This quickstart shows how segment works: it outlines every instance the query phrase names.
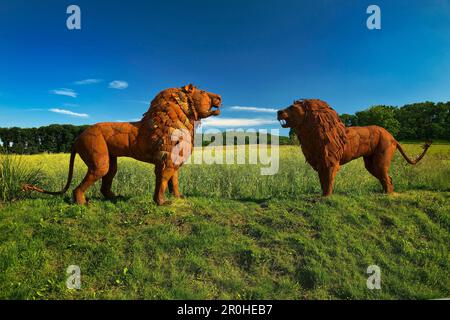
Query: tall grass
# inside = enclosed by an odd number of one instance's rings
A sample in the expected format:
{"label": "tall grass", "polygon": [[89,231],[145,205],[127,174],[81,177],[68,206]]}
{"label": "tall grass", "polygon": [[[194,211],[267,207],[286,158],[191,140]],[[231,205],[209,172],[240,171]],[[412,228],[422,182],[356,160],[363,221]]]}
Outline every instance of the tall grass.
{"label": "tall grass", "polygon": [[[317,173],[306,163],[299,147],[283,146],[280,149],[279,170],[277,174],[269,176],[260,175],[261,164],[254,165],[250,164],[214,164],[210,165],[202,164],[194,164],[184,165],[180,170],[180,184],[181,192],[188,197],[198,196],[221,199],[243,200],[292,199],[301,199],[305,194],[312,195],[321,195],[320,183]],[[417,190],[444,191],[450,191],[450,147],[442,145],[433,145],[424,158],[418,165],[414,166],[407,164],[400,154],[396,154],[392,163],[390,173],[393,179],[395,192],[403,192]],[[120,195],[127,197],[138,195],[143,195],[151,197],[155,184],[154,169],[153,165],[126,158],[119,158],[119,169],[113,185],[113,191]],[[342,195],[370,195],[381,193],[382,189],[379,181],[366,171],[362,158],[343,165],[337,175],[335,183],[334,193]],[[24,159],[29,167],[41,168],[45,178],[42,182],[37,184],[49,190],[60,190],[66,182],[68,169],[69,155],[65,154],[44,154],[29,156]],[[81,159],[77,156],[71,190],[82,181],[87,169]],[[420,145],[405,145],[406,152],[413,158],[422,151]],[[96,183],[88,192],[93,198],[102,198],[100,191],[100,183]],[[247,157],[250,150],[246,150]]]}
{"label": "tall grass", "polygon": [[0,201],[4,202],[17,200],[23,197],[22,185],[26,183],[35,184],[39,182],[42,177],[41,171],[38,167],[30,166],[24,160],[22,156],[14,155],[0,154]]}

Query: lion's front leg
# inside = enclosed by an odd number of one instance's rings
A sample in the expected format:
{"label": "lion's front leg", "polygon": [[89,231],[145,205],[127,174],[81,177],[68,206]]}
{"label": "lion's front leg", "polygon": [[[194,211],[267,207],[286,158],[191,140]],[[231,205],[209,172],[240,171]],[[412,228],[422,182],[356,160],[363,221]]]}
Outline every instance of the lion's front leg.
{"label": "lion's front leg", "polygon": [[161,205],[165,203],[165,199],[164,195],[168,185],[169,180],[171,179],[175,171],[174,168],[168,167],[166,167],[162,164],[159,164],[155,165],[155,170],[156,182],[154,196],[153,198],[155,202],[159,205]]}
{"label": "lion's front leg", "polygon": [[179,185],[178,174],[178,170],[175,170],[174,173],[168,183],[169,191],[174,197],[179,198],[183,198],[179,191]]}
{"label": "lion's front leg", "polygon": [[333,190],[334,181],[336,174],[339,169],[339,165],[336,165],[332,167],[322,168],[318,171],[322,190],[322,195],[325,197],[329,196],[332,194]]}

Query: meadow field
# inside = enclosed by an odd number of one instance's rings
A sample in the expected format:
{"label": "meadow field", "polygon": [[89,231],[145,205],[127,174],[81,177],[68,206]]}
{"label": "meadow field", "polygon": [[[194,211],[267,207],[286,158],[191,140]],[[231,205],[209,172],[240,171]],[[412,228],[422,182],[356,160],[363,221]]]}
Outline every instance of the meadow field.
{"label": "meadow field", "polygon": [[[113,202],[104,200],[100,194],[98,182],[88,193],[90,200],[88,207],[71,204],[71,192],[84,176],[86,168],[78,156],[71,189],[66,195],[57,197],[19,192],[21,181],[0,175],[0,258],[0,299],[420,299],[450,297],[450,145],[435,143],[417,166],[408,165],[397,151],[391,169],[396,194],[382,195],[380,183],[365,170],[361,158],[342,167],[336,179],[334,196],[324,199],[320,197],[320,187],[317,175],[305,161],[298,146],[280,146],[280,167],[277,175],[260,176],[260,165],[186,165],[180,171],[180,187],[186,199],[172,199],[170,205],[159,207],[152,202],[154,182],[153,166],[125,158],[119,160],[119,170],[112,189],[122,197]],[[0,156],[0,165],[8,157],[37,183],[52,190],[61,190],[67,179],[69,154],[42,154],[29,156]],[[66,270],[69,265],[78,265],[81,270],[81,290],[66,289]],[[371,264],[381,267],[381,290],[369,290],[366,285],[367,269]],[[421,152],[420,144],[404,144],[408,154],[413,158]]]}

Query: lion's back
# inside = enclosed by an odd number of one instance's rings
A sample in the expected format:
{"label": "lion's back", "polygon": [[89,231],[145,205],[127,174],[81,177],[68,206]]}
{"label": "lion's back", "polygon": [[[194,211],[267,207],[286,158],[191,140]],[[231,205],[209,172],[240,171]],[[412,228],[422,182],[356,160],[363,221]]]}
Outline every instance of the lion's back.
{"label": "lion's back", "polygon": [[125,156],[129,154],[131,149],[137,142],[138,130],[137,123],[119,122],[104,122],[95,124],[89,127],[84,131],[81,134],[75,141],[75,147],[78,149],[87,149],[91,152],[96,152],[106,147],[110,155],[115,156]]}
{"label": "lion's back", "polygon": [[376,125],[372,125],[368,126],[354,126],[346,128],[346,133],[348,140],[345,150],[342,162],[345,163],[361,156],[368,156],[377,150],[383,150],[390,147],[394,143],[396,142],[395,138],[384,128]]}

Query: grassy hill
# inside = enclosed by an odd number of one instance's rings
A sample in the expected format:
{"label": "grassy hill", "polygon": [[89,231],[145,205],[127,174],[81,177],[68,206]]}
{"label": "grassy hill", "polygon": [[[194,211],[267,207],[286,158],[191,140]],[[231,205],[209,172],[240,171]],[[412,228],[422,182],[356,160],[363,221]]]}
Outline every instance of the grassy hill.
{"label": "grassy hill", "polygon": [[[90,193],[91,200],[88,207],[70,204],[70,194],[60,197],[21,194],[16,201],[0,204],[0,298],[29,299],[100,299],[319,299],[437,298],[447,296],[450,291],[449,277],[450,209],[450,145],[432,146],[424,160],[416,166],[410,166],[397,154],[391,169],[391,173],[397,193],[389,196],[381,194],[381,186],[365,170],[361,159],[342,167],[337,177],[334,196],[325,200],[319,197],[320,187],[316,174],[305,162],[298,147],[280,147],[280,171],[274,176],[260,176],[258,165],[187,165],[181,169],[181,188],[187,199],[174,200],[170,206],[156,207],[151,200],[154,181],[152,166],[129,159],[121,159],[114,189],[123,196],[114,203],[101,199],[97,185]],[[41,168],[40,183],[52,189],[62,188],[67,176],[68,154],[24,156],[21,161],[29,168]],[[81,269],[81,290],[68,290],[65,285],[68,265],[78,265]],[[368,290],[366,285],[368,265],[378,265],[381,269],[381,290]],[[80,181],[86,170],[78,157],[74,185]],[[419,145],[406,145],[409,155],[420,153]]]}

